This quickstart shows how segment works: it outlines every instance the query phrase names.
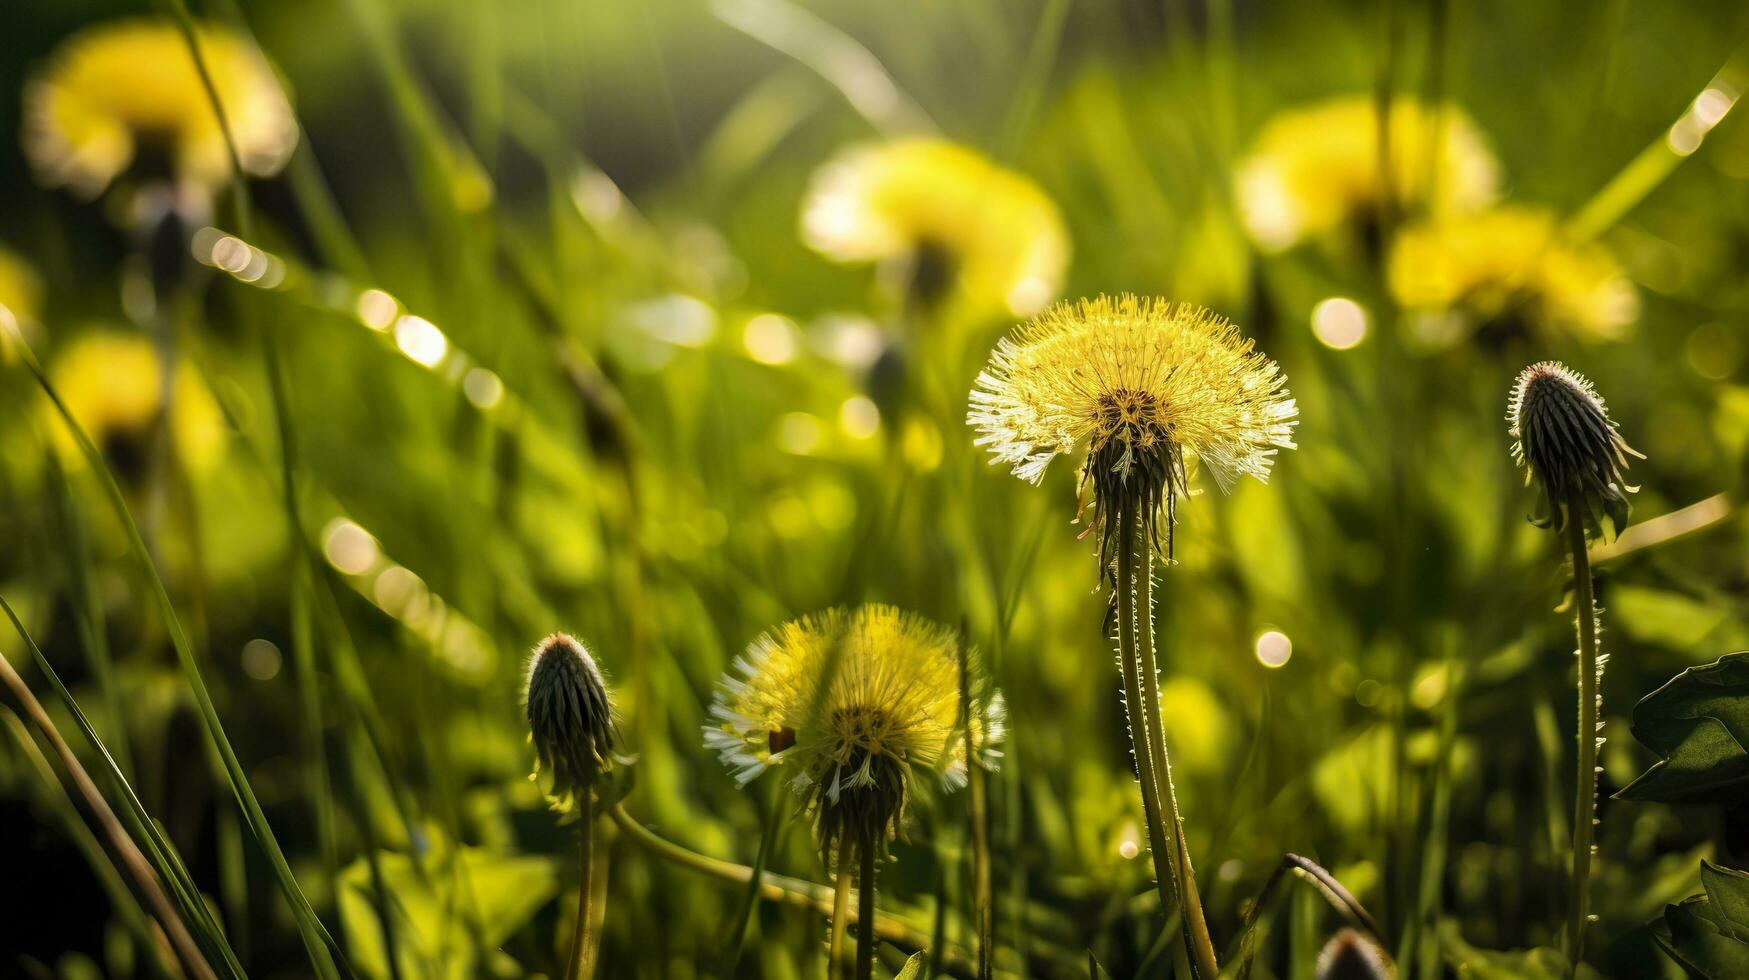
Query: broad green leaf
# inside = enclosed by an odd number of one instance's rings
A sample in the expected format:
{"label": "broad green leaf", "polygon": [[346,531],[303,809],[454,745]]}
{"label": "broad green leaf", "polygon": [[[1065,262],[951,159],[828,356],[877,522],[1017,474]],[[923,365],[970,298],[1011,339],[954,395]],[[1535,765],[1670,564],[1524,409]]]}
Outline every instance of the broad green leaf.
{"label": "broad green leaf", "polygon": [[1677,905],[1667,906],[1663,920],[1652,924],[1651,934],[1666,953],[1694,974],[1716,980],[1749,976],[1749,945],[1738,941],[1727,934],[1720,921],[1717,908],[1705,896],[1695,896]]}
{"label": "broad green leaf", "polygon": [[895,975],[894,980],[915,980],[922,976],[922,972],[925,962],[924,954],[920,951],[911,955],[899,972]]}
{"label": "broad green leaf", "polygon": [[[1461,980],[1565,980],[1569,975],[1567,958],[1559,951],[1549,947],[1502,951],[1486,950],[1472,946],[1463,939],[1455,923],[1447,921],[1441,928],[1441,937],[1447,963]],[[1597,972],[1582,963],[1576,973],[1580,980],[1597,980]]]}
{"label": "broad green leaf", "polygon": [[1749,874],[1719,866],[1703,861],[1701,865],[1701,880],[1708,901],[1713,907],[1713,920],[1726,933],[1740,942],[1749,943]]}
{"label": "broad green leaf", "polygon": [[1669,802],[1725,801],[1749,791],[1749,671],[1749,653],[1728,654],[1711,664],[1689,668],[1640,701],[1633,710],[1632,733],[1641,742],[1664,758],[1616,794],[1623,799]]}
{"label": "broad green leaf", "polygon": [[[483,848],[463,846],[454,855],[457,866],[454,876],[444,871],[452,858],[437,847],[423,859],[436,873],[424,877],[407,854],[381,851],[379,858],[386,886],[394,905],[398,965],[406,978],[467,978],[481,974],[487,965],[475,962],[475,948],[455,920],[457,902],[469,904],[468,914],[477,918],[483,944],[489,948],[500,946],[560,891],[555,862],[545,857],[512,856]],[[341,872],[340,917],[357,968],[364,976],[387,977],[389,970],[368,862],[360,857]],[[455,892],[459,882],[465,882],[465,891]]]}

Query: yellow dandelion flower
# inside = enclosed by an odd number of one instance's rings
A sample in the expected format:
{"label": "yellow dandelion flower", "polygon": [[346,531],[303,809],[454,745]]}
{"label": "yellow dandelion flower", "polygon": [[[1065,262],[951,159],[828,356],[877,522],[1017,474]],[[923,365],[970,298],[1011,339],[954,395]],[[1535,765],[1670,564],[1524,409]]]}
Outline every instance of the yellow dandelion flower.
{"label": "yellow dandelion flower", "polygon": [[809,246],[837,262],[856,263],[897,260],[912,263],[912,289],[926,295],[952,287],[978,311],[1006,310],[1019,317],[1040,311],[1060,290],[1069,254],[1069,240],[1058,207],[1032,181],[962,146],[938,139],[910,138],[852,149],[820,169],[813,181],[801,215],[801,235]]}
{"label": "yellow dandelion flower", "polygon": [[0,364],[12,363],[14,356],[15,334],[23,335],[39,316],[42,293],[40,281],[35,272],[25,260],[4,248],[0,248]]}
{"label": "yellow dandelion flower", "polygon": [[[704,738],[743,785],[767,769],[782,766],[794,771],[793,787],[807,800],[822,847],[830,850],[849,833],[854,839],[886,842],[901,820],[914,770],[937,774],[951,789],[965,783],[968,754],[961,714],[961,647],[953,632],[890,606],[868,605],[852,610],[832,610],[790,621],[758,637],[720,683]],[[975,653],[965,655],[973,702],[971,733],[986,759],[1003,734],[1001,700],[983,680]]]}
{"label": "yellow dandelion flower", "polygon": [[[162,361],[150,340],[142,335],[103,331],[81,335],[59,353],[49,367],[49,380],[80,427],[123,473],[138,465],[146,449],[142,441],[164,408]],[[221,412],[214,397],[189,364],[181,364],[175,372],[173,410],[169,426],[179,460],[197,472],[215,462],[224,448],[225,430]],[[78,447],[51,407],[44,405],[58,447],[68,459],[80,459]]]}
{"label": "yellow dandelion flower", "polygon": [[1470,326],[1492,323],[1521,310],[1538,326],[1590,340],[1620,339],[1639,315],[1638,293],[1607,248],[1597,243],[1571,243],[1563,237],[1557,217],[1543,208],[1505,206],[1476,214],[1434,219],[1402,230],[1394,245],[1388,270],[1391,290],[1404,308],[1431,316],[1458,310]]}
{"label": "yellow dandelion flower", "polygon": [[[164,153],[180,178],[197,186],[213,187],[229,179],[230,165],[225,139],[181,30],[169,21],[139,18],[113,22],[86,29],[62,44],[25,90],[24,145],[43,182],[95,197],[149,148]],[[248,41],[226,28],[201,27],[196,36],[233,134],[245,173],[270,177],[283,167],[296,145],[298,132],[290,106],[268,63]]]}
{"label": "yellow dandelion flower", "polygon": [[[1385,200],[1386,187],[1380,173],[1379,114],[1370,96],[1349,96],[1282,113],[1266,125],[1236,173],[1236,192],[1248,232],[1265,251],[1280,251],[1341,226],[1370,219]],[[1500,168],[1478,127],[1459,109],[1393,101],[1389,118],[1390,193],[1397,202],[1436,214],[1474,210],[1488,205],[1497,195]]]}
{"label": "yellow dandelion flower", "polygon": [[1162,508],[1169,513],[1176,495],[1187,492],[1187,459],[1207,465],[1223,489],[1243,475],[1266,481],[1278,448],[1293,448],[1297,409],[1277,364],[1260,353],[1228,321],[1202,308],[1125,295],[1058,304],[1000,341],[970,395],[968,423],[978,430],[977,442],[1020,477],[1036,484],[1055,457],[1086,447],[1081,483],[1093,487],[1095,517],[1101,525],[1102,563],[1109,558],[1115,522],[1105,516],[1138,506],[1149,525]]}

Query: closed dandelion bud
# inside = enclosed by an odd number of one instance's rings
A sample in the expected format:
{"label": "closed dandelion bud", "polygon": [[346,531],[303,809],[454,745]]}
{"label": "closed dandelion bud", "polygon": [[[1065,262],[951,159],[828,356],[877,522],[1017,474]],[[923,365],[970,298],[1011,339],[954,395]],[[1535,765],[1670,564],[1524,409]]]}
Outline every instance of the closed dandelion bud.
{"label": "closed dandelion bud", "polygon": [[599,774],[611,767],[614,733],[611,701],[605,682],[593,658],[576,638],[557,632],[542,640],[529,659],[526,679],[525,708],[537,762],[531,778],[537,779],[543,770],[550,773],[549,799],[556,810],[570,810],[578,794],[590,792]]}
{"label": "closed dandelion bud", "polygon": [[1561,530],[1575,518],[1595,537],[1618,533],[1626,525],[1630,508],[1626,494],[1638,490],[1624,480],[1629,456],[1645,458],[1627,445],[1590,382],[1556,361],[1543,361],[1521,372],[1512,391],[1508,417],[1516,462],[1526,468],[1526,482],[1537,489],[1540,512],[1531,519],[1536,525]]}
{"label": "closed dandelion bud", "polygon": [[988,764],[1002,729],[1001,700],[986,681],[975,657],[966,656],[972,715],[969,726],[961,718],[961,657],[958,638],[949,630],[889,606],[871,605],[852,610],[831,610],[786,623],[760,636],[720,683],[704,738],[743,784],[770,768],[785,767],[795,772],[791,783],[813,818],[817,840],[829,863],[846,838],[883,848],[901,824],[917,771],[934,774],[950,789],[964,784],[968,762],[967,730]]}
{"label": "closed dandelion bud", "polygon": [[1316,980],[1393,980],[1395,971],[1389,957],[1372,941],[1353,928],[1343,928],[1329,941],[1320,953],[1316,965]]}

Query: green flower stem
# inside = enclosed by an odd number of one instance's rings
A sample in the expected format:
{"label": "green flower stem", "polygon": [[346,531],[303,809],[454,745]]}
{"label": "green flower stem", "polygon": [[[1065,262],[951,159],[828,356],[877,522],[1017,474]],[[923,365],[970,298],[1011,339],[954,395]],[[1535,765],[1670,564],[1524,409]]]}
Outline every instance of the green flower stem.
{"label": "green flower stem", "polygon": [[1579,663],[1577,749],[1577,782],[1572,839],[1573,858],[1567,939],[1569,958],[1575,969],[1582,958],[1584,928],[1588,919],[1588,884],[1593,847],[1597,770],[1599,653],[1595,599],[1584,528],[1576,503],[1567,506],[1567,542],[1572,558]]}
{"label": "green flower stem", "polygon": [[865,832],[859,836],[857,844],[860,862],[860,867],[857,882],[859,904],[856,967],[856,980],[873,980],[874,955],[878,940],[870,926],[875,917],[876,873],[876,860],[878,851],[872,834]]}
{"label": "green flower stem", "polygon": [[[632,818],[619,803],[606,812],[616,825],[638,846],[667,861],[728,883],[747,884],[753,880],[753,870],[747,866],[702,855],[657,835]],[[835,889],[821,884],[768,872],[760,875],[760,892],[762,899],[810,909],[830,915],[834,907]],[[876,909],[872,934],[908,952],[929,948],[928,938],[913,930],[896,917]],[[972,971],[960,950],[950,948],[943,954],[944,966],[955,976],[969,975]]]}
{"label": "green flower stem", "polygon": [[828,952],[827,973],[828,980],[836,980],[843,975],[843,947],[849,913],[849,902],[851,882],[852,845],[841,838],[838,844],[838,865],[836,873]]}
{"label": "green flower stem", "polygon": [[1176,859],[1177,881],[1184,897],[1185,923],[1200,975],[1210,978],[1219,976],[1218,963],[1204,913],[1173,784],[1170,761],[1163,732],[1153,629],[1153,587],[1152,554],[1146,541],[1138,541],[1142,566],[1136,577],[1136,590],[1144,613],[1137,620],[1137,644],[1140,655],[1139,670],[1143,703],[1149,707],[1144,719],[1155,762],[1156,794],[1161,802],[1163,819],[1173,835],[1173,853]]}
{"label": "green flower stem", "polygon": [[1118,513],[1117,583],[1119,659],[1133,750],[1143,801],[1151,854],[1161,899],[1162,912],[1169,917],[1178,904],[1175,837],[1168,835],[1162,818],[1152,750],[1145,718],[1148,713],[1141,683],[1137,633],[1135,556],[1145,545],[1139,530],[1139,515],[1137,507],[1124,507]]}
{"label": "green flower stem", "polygon": [[594,805],[592,791],[586,788],[577,793],[580,812],[579,879],[578,909],[570,953],[566,967],[565,980],[588,980],[592,969],[589,953],[590,937],[592,886]]}

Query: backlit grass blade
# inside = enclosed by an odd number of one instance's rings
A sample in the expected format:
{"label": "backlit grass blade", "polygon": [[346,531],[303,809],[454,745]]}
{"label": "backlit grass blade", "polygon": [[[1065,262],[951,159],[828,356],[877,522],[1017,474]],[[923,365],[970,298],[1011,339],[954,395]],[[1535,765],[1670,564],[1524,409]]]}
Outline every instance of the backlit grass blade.
{"label": "backlit grass blade", "polygon": [[253,833],[264,852],[298,923],[313,964],[323,978],[352,975],[341,951],[306,899],[272,830],[225,731],[201,673],[195,653],[118,484],[106,466],[100,451],[80,426],[31,353],[23,349],[23,361],[75,439],[98,478],[146,580],[181,667],[191,689],[209,739],[220,756],[233,791]]}
{"label": "backlit grass blade", "polygon": [[225,977],[244,977],[244,972],[222,931],[173,846],[144,807],[107,747],[8,601],[0,595],[0,606],[25,644],[37,666],[49,680],[84,735],[104,764],[102,771],[112,784],[110,791],[124,802],[122,817],[131,836],[152,866],[210,965]]}

